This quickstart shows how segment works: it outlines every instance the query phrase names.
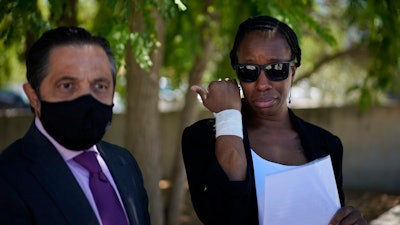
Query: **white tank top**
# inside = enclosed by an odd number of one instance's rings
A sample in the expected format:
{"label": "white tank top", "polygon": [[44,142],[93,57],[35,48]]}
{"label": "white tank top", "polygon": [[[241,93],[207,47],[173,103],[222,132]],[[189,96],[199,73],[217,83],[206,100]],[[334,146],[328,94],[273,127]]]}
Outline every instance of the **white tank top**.
{"label": "white tank top", "polygon": [[264,201],[265,195],[264,191],[265,185],[265,178],[266,176],[282,172],[283,172],[299,166],[290,166],[277,163],[266,160],[261,157],[251,149],[252,157],[253,161],[254,175],[255,180],[256,190],[258,209],[258,215],[260,223],[263,221],[264,217],[263,213],[264,211]]}

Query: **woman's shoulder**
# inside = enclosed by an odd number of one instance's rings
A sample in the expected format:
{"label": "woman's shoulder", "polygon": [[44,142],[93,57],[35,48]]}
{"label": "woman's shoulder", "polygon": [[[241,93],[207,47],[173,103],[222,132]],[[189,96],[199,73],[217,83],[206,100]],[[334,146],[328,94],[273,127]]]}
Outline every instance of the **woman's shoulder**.
{"label": "woman's shoulder", "polygon": [[195,122],[187,127],[187,128],[196,129],[207,129],[214,126],[215,124],[215,118],[204,118],[206,119],[202,119]]}
{"label": "woman's shoulder", "polygon": [[329,136],[335,136],[335,135],[326,129],[318,125],[311,122],[305,120],[295,115],[293,111],[290,111],[290,115],[292,122],[296,128],[301,130],[302,129],[312,133],[324,135]]}
{"label": "woman's shoulder", "polygon": [[337,136],[334,134],[330,131],[320,126],[308,121],[302,120],[304,119],[299,118],[302,122],[303,125],[305,129],[309,130],[314,133],[326,136]]}
{"label": "woman's shoulder", "polygon": [[307,136],[311,138],[315,141],[317,140],[327,142],[332,142],[336,144],[341,145],[341,141],[339,137],[335,134],[334,134],[330,131],[322,127],[311,122],[307,121],[297,116],[292,112],[291,113],[291,119],[293,123],[296,130],[304,136]]}
{"label": "woman's shoulder", "polygon": [[[215,119],[209,118],[207,119],[202,119],[192,124],[185,128],[182,134],[182,150],[184,153],[189,151],[192,155],[194,152],[198,152],[198,154],[203,154],[205,149],[214,149],[215,141]],[[194,149],[203,149],[199,151],[195,151]]]}
{"label": "woman's shoulder", "polygon": [[213,118],[205,118],[207,119],[202,119],[197,121],[190,125],[185,128],[183,132],[184,135],[201,133],[203,135],[201,136],[214,135],[215,133],[215,119]]}

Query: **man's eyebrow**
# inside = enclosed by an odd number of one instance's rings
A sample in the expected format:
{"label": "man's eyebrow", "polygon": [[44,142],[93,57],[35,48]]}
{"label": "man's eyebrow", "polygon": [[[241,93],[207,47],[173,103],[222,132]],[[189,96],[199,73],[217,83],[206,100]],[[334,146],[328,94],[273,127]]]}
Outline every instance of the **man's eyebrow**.
{"label": "man's eyebrow", "polygon": [[109,79],[104,77],[100,77],[95,79],[94,78],[94,82],[105,82],[110,83],[113,81]]}
{"label": "man's eyebrow", "polygon": [[57,82],[67,80],[72,80],[70,81],[75,80],[77,80],[77,78],[69,75],[64,75],[62,76],[58,78],[57,77]]}

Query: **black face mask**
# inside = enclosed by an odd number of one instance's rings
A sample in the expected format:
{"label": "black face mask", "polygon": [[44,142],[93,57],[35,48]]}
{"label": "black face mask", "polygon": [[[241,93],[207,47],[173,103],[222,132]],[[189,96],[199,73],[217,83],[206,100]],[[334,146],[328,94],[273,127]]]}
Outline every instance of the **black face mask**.
{"label": "black face mask", "polygon": [[100,102],[90,95],[85,95],[71,101],[57,102],[49,102],[41,101],[41,114],[40,119],[45,129],[58,143],[67,148],[73,150],[84,150],[89,148],[101,140],[107,129],[111,124],[112,118],[112,111],[113,105],[107,105]]}

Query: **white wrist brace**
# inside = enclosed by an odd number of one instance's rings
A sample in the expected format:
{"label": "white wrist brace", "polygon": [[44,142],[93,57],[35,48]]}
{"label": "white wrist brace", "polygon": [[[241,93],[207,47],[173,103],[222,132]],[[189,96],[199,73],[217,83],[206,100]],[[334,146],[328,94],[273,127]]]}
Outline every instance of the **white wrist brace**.
{"label": "white wrist brace", "polygon": [[232,109],[228,109],[218,112],[219,113],[214,113],[215,119],[216,138],[222,135],[232,135],[237,136],[243,139],[242,118],[241,112],[238,110]]}

